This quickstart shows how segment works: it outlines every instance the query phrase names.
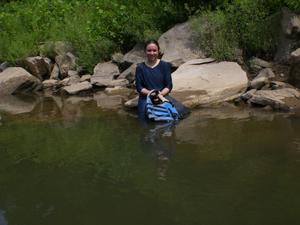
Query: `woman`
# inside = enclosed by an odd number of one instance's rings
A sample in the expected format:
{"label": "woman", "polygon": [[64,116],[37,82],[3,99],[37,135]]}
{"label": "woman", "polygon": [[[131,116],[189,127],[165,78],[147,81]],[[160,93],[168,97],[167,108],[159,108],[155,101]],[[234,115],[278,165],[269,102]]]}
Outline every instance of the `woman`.
{"label": "woman", "polygon": [[139,118],[144,119],[146,118],[145,108],[147,95],[154,90],[158,90],[161,95],[165,97],[174,104],[178,112],[182,117],[189,112],[184,106],[168,95],[172,89],[171,67],[170,64],[160,59],[160,48],[158,42],[155,40],[151,40],[145,43],[144,49],[146,57],[146,61],[137,65],[136,72],[136,88],[139,93],[138,112]]}

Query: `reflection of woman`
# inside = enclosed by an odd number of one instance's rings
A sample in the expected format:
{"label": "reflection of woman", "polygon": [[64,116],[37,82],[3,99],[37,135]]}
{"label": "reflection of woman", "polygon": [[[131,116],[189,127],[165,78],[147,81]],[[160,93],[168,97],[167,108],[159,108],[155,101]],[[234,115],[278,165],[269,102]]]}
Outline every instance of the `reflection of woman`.
{"label": "reflection of woman", "polygon": [[170,92],[172,88],[171,68],[170,64],[164,61],[159,59],[160,53],[160,48],[158,42],[154,40],[151,40],[145,43],[144,49],[146,56],[146,60],[144,63],[138,64],[136,71],[136,88],[139,93],[138,110],[139,118],[145,119],[146,115],[145,112],[146,98],[149,93],[153,90],[158,90],[161,95],[164,96],[174,104],[176,108],[179,113],[183,111],[184,106],[179,103],[171,97],[167,96]]}

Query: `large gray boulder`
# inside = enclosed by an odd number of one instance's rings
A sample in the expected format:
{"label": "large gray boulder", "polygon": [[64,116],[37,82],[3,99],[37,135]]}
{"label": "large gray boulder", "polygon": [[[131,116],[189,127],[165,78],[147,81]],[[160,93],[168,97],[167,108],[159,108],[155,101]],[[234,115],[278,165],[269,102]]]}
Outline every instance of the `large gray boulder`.
{"label": "large gray boulder", "polygon": [[104,78],[113,79],[117,78],[120,74],[120,72],[118,66],[111,62],[106,62],[102,63],[98,63],[94,68],[94,72],[92,76],[93,77],[97,77]]}
{"label": "large gray boulder", "polygon": [[21,61],[20,63],[22,67],[23,67],[30,73],[41,80],[42,81],[49,78],[51,71],[53,66],[50,59],[48,58],[43,57],[39,56],[34,56],[36,57],[28,57]]}
{"label": "large gray boulder", "polygon": [[0,64],[0,72],[2,72],[7,68],[9,67],[9,63],[8,62],[4,62]]}
{"label": "large gray boulder", "polygon": [[144,45],[140,43],[139,43],[135,45],[134,48],[127,53],[125,54],[123,59],[125,63],[129,66],[133,64],[137,64],[142,62],[145,61]]}
{"label": "large gray boulder", "polygon": [[[172,95],[176,98],[181,101],[187,106],[192,108],[202,106],[214,104],[235,99],[245,92],[248,85],[248,79],[246,73],[237,63],[231,62],[207,63],[208,59],[197,59],[189,61],[181,66],[172,74],[173,82],[173,86]],[[204,62],[204,64],[200,63]]]}
{"label": "large gray boulder", "polygon": [[300,47],[300,15],[298,15],[292,12],[289,9],[285,8],[282,11],[282,15],[280,23],[280,30],[278,40],[278,45],[275,56],[275,61],[277,62],[286,63],[290,59],[290,55],[293,50]]}
{"label": "large gray boulder", "polygon": [[299,48],[291,53],[291,58],[290,62],[291,66],[289,78],[290,82],[294,84],[295,86],[299,88],[300,86],[300,48]]}
{"label": "large gray boulder", "polygon": [[118,78],[119,79],[126,79],[130,82],[128,83],[133,83],[135,79],[135,76],[137,64],[132,64],[129,68],[122,72]]}
{"label": "large gray boulder", "polygon": [[192,59],[201,58],[205,57],[201,50],[197,49],[197,48],[193,39],[193,33],[191,27],[190,22],[184,22],[186,23],[179,24],[175,26],[166,32],[158,39],[163,55],[162,59],[166,61],[171,63],[173,67],[177,67],[186,62]]}
{"label": "large gray boulder", "polygon": [[68,53],[61,55],[59,55],[55,57],[55,61],[59,68],[59,73],[60,71],[61,78],[64,78],[68,76],[68,71],[71,70],[76,70],[76,58],[72,53],[68,52]]}
{"label": "large gray boulder", "polygon": [[250,87],[256,89],[260,89],[264,86],[270,83],[273,78],[275,78],[275,74],[273,72],[270,68],[264,68],[266,69],[262,69],[259,73],[250,83]]}
{"label": "large gray boulder", "polygon": [[126,87],[129,83],[127,79],[117,79],[113,80],[108,78],[103,78],[95,76],[92,76],[91,79],[91,84],[98,87],[113,87],[117,86]]}
{"label": "large gray boulder", "polygon": [[36,89],[41,86],[41,82],[40,80],[29,73],[24,69],[20,67],[10,67],[1,72],[0,75],[0,96],[3,95],[8,95],[13,94],[19,92],[23,92],[30,91]]}

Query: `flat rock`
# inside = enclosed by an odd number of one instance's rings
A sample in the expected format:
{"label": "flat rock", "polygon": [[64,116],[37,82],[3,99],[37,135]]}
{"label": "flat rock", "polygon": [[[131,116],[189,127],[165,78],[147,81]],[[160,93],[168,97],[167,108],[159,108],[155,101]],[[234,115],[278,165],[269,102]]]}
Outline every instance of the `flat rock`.
{"label": "flat rock", "polygon": [[[179,67],[172,75],[173,85],[172,95],[176,98],[181,101],[187,106],[192,108],[232,100],[244,93],[248,85],[248,79],[246,73],[237,63],[231,62],[224,62],[203,64],[197,65],[195,59],[192,64],[188,62]],[[203,59],[198,59],[200,63]]]}
{"label": "flat rock", "polygon": [[73,84],[69,86],[66,86],[62,89],[65,91],[69,94],[76,94],[80,92],[90,90],[92,89],[92,85],[87,81],[84,81],[84,82]]}
{"label": "flat rock", "polygon": [[[271,90],[261,90],[254,92],[248,102],[255,105],[266,106],[270,106],[275,110],[289,111],[293,109],[296,105],[300,105],[300,94],[296,89],[290,88],[281,88],[283,89]],[[289,104],[292,102],[293,105]]]}
{"label": "flat rock", "polygon": [[59,81],[54,79],[48,79],[50,80],[46,80],[42,82],[43,86],[43,88],[51,88],[58,84]]}
{"label": "flat rock", "polygon": [[92,76],[91,79],[91,84],[100,87],[110,87],[121,86],[126,87],[129,83],[127,79],[119,79],[113,80],[109,78],[104,78],[96,76]]}
{"label": "flat rock", "polygon": [[0,75],[0,95],[9,95],[18,92],[24,92],[36,89],[37,87],[41,85],[41,84],[40,80],[29,73],[24,69],[20,67],[10,67],[1,72]]}
{"label": "flat rock", "polygon": [[80,77],[80,82],[86,81],[90,81],[91,77],[91,75],[87,74]]}

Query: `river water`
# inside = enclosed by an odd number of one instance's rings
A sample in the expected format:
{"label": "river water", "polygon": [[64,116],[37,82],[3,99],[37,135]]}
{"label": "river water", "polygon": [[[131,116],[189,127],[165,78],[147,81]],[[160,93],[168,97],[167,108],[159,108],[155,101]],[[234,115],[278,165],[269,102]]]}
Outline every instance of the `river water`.
{"label": "river water", "polygon": [[12,104],[0,104],[0,225],[96,225],[100,224],[109,225],[238,225],[273,225],[298,224],[300,209],[300,117],[293,115],[274,113],[261,109],[238,108],[226,105],[216,109],[199,109],[177,124],[143,124],[138,121],[134,112],[128,112],[120,108],[114,110],[104,107],[89,99],[71,99],[60,101],[54,98],[42,98],[32,106],[30,99]]}

